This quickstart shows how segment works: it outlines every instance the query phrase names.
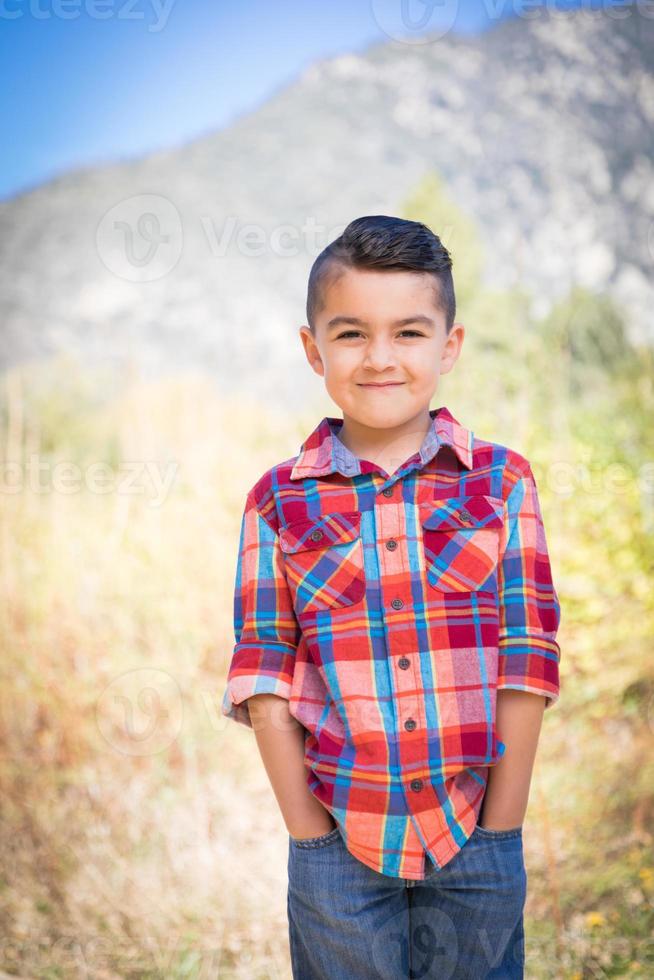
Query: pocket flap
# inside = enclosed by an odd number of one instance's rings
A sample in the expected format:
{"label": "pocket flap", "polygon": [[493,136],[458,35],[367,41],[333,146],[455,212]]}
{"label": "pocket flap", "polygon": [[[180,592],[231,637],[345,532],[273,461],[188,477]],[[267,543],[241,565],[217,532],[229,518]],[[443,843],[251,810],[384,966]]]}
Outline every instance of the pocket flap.
{"label": "pocket flap", "polygon": [[280,548],[285,553],[295,553],[300,551],[325,548],[354,541],[360,536],[360,530],[361,512],[344,512],[321,515],[314,518],[295,521],[279,529]]}
{"label": "pocket flap", "polygon": [[452,530],[488,528],[501,528],[503,524],[503,510],[504,504],[502,499],[485,495],[463,495],[458,497],[424,502],[420,505],[421,521],[423,528],[431,530]]}

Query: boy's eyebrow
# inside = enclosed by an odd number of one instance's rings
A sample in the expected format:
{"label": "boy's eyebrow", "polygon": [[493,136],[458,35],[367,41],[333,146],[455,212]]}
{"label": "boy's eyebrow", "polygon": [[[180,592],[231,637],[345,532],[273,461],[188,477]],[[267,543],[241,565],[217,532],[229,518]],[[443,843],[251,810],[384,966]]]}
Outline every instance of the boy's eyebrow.
{"label": "boy's eyebrow", "polygon": [[[326,326],[326,330],[331,330],[338,326],[344,325],[357,326],[366,326],[367,322],[358,318],[341,315],[337,315],[329,320]],[[392,326],[404,326],[414,323],[422,323],[427,326],[434,327],[435,324],[433,319],[425,315],[414,315],[394,321]]]}

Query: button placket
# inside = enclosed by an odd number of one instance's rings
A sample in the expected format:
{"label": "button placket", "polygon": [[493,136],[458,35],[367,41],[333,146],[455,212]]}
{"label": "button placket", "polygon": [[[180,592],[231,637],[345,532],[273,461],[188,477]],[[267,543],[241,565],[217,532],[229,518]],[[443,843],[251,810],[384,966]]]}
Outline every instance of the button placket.
{"label": "button placket", "polygon": [[[420,666],[418,653],[406,648],[403,631],[389,629],[386,634],[386,639],[394,697],[400,764],[404,771],[403,784],[409,815],[419,803],[423,806],[424,792],[431,789],[422,779],[407,779],[408,775],[416,770],[428,771],[429,764],[423,704],[418,693]],[[389,576],[405,571],[409,564],[408,546],[405,522],[406,518],[399,484],[381,490],[381,496],[389,498],[388,503],[380,504],[376,507],[377,549],[381,581],[380,593],[385,617],[393,618],[395,613],[410,612],[411,594],[403,589],[399,594],[393,585],[388,584]]]}
{"label": "button placket", "polygon": [[[386,607],[398,611],[404,607],[404,601],[401,596],[392,594],[389,596],[384,587],[384,582],[389,576],[401,573],[406,567],[409,557],[402,553],[404,546],[401,541],[403,529],[401,507],[389,505],[379,506],[376,513],[378,542],[377,549],[380,573],[382,584],[382,597]],[[387,487],[381,494],[386,494],[386,490],[393,490]]]}

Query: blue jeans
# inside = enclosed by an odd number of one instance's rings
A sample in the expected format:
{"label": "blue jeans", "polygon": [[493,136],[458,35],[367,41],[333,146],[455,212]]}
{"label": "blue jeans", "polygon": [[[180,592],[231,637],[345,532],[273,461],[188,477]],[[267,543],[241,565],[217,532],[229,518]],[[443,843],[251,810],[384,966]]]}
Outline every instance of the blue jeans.
{"label": "blue jeans", "polygon": [[523,856],[522,827],[496,831],[476,827],[466,844],[441,870],[432,865],[423,881],[383,876],[349,854],[338,826],[322,836],[302,840],[289,837],[287,910],[293,980],[395,980],[429,978],[436,980],[521,980],[524,976],[524,933],[523,912],[528,881]]}

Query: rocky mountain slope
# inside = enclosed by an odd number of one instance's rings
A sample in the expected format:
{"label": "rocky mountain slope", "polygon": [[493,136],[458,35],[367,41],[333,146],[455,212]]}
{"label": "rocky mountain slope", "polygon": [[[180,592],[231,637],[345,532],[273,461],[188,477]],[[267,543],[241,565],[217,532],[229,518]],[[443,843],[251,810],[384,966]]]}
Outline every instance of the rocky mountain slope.
{"label": "rocky mountain slope", "polygon": [[486,279],[501,286],[521,283],[534,293],[542,312],[576,282],[610,293],[624,310],[633,337],[654,339],[652,275],[654,256],[654,23],[634,8],[622,8],[622,19],[588,11],[505,20],[480,37],[445,36],[420,45],[393,41],[315,64],[258,109],[224,130],[169,151],[93,169],[75,171],[0,205],[0,367],[72,349],[83,360],[135,365],[146,374],[193,369],[207,371],[226,389],[242,388],[279,401],[302,399],[315,388],[315,377],[305,363],[296,330],[304,321],[306,281],[313,258],[355,215],[398,212],[405,196],[428,170],[437,171],[445,181],[452,199],[477,220],[487,252]]}

